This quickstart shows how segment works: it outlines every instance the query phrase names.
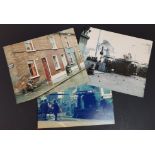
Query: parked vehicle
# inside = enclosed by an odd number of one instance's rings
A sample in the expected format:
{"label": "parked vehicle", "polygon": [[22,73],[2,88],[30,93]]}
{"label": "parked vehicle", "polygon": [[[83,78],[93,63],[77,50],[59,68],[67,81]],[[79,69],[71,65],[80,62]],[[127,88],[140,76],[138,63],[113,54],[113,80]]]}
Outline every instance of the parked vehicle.
{"label": "parked vehicle", "polygon": [[112,64],[113,69],[114,67],[114,72],[120,74],[128,76],[133,75],[135,71],[134,66],[132,63],[132,61],[128,61],[124,59],[118,58],[120,59],[115,59],[115,60]]}
{"label": "parked vehicle", "polygon": [[137,75],[141,77],[144,77],[145,78],[147,74],[148,66],[144,64],[143,65],[139,65],[141,66],[137,69]]}
{"label": "parked vehicle", "polygon": [[88,75],[94,75],[95,67],[95,65],[93,63],[88,69],[87,67],[87,71]]}
{"label": "parked vehicle", "polygon": [[112,71],[114,68],[113,63],[114,65],[113,61],[114,63],[114,58],[110,57],[105,57],[104,62],[106,65],[105,64],[106,72],[110,72],[108,73],[112,72]]}
{"label": "parked vehicle", "polygon": [[89,57],[91,56],[87,57],[86,61],[87,60],[91,60],[89,61],[97,62],[97,57]]}

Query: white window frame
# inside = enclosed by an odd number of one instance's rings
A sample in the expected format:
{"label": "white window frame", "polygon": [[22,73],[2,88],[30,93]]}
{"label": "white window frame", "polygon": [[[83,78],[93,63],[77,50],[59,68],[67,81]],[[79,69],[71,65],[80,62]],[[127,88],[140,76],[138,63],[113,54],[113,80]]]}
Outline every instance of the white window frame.
{"label": "white window frame", "polygon": [[[34,47],[32,40],[28,40],[24,42],[25,47],[27,52],[36,51],[36,49]],[[26,44],[28,44],[28,43],[32,45],[32,49],[28,50]]]}
{"label": "white window frame", "polygon": [[[55,70],[57,70],[61,69],[61,68],[57,55],[53,55],[52,58],[54,64]],[[58,64],[58,67],[55,66],[54,57],[55,57]]]}
{"label": "white window frame", "polygon": [[68,57],[70,54],[70,56],[73,61],[73,63],[71,63],[71,65],[75,65],[76,63],[75,61],[74,63],[74,59],[72,53],[68,53]]}
{"label": "white window frame", "polygon": [[63,37],[65,38],[65,42],[67,46],[67,48],[70,48],[71,46],[68,36]]}
{"label": "white window frame", "polygon": [[30,78],[32,79],[36,78],[40,76],[38,70],[35,60],[28,60],[27,64],[33,64],[28,62],[32,61],[33,62],[36,70],[37,74],[36,76],[32,76],[30,70],[29,66],[28,66],[30,74]]}
{"label": "white window frame", "polygon": [[[71,61],[72,60],[73,61],[73,57],[71,53],[67,54],[69,55]],[[72,66],[74,64],[74,63],[75,62],[70,62]]]}
{"label": "white window frame", "polygon": [[[67,61],[65,55],[66,54],[61,54],[61,59],[63,63],[64,67],[68,66],[67,65]],[[62,56],[66,59],[65,60],[66,66],[65,66]]]}
{"label": "white window frame", "polygon": [[[54,36],[49,36],[49,39],[52,49],[58,49],[57,46],[56,41]],[[54,48],[53,46],[54,43]]]}

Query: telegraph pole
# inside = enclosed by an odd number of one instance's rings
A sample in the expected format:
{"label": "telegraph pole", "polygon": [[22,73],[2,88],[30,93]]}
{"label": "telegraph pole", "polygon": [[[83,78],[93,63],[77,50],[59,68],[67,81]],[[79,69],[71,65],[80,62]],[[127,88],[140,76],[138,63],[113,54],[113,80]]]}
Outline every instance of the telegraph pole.
{"label": "telegraph pole", "polygon": [[99,32],[97,43],[96,48],[95,57],[97,57],[98,48],[100,43],[99,44],[100,39],[101,31],[100,29]]}

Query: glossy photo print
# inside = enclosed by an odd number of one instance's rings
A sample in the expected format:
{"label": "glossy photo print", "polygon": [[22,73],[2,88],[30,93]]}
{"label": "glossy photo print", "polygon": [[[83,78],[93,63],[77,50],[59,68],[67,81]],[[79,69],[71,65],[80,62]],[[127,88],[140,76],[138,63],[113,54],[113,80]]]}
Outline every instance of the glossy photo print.
{"label": "glossy photo print", "polygon": [[88,75],[89,75],[89,80],[88,84],[101,87],[107,88],[111,90],[140,97],[144,97],[144,94],[147,74],[153,41],[138,38],[107,31],[94,28],[90,28],[86,29],[82,32],[79,43],[80,48],[84,56],[85,63]]}
{"label": "glossy photo print", "polygon": [[42,96],[37,99],[38,109],[38,128],[40,129],[51,128],[62,128],[69,127],[82,126],[103,125],[113,124],[115,123],[114,118],[113,106],[112,93],[110,90],[88,85],[83,85],[79,86],[66,89],[65,91],[61,91],[53,93],[49,93]]}
{"label": "glossy photo print", "polygon": [[6,46],[5,45],[4,50],[6,57],[10,74],[17,103],[20,103],[28,101],[38,97],[49,91],[56,91],[64,89],[86,83],[88,79],[87,73],[85,69],[85,66],[82,55],[77,42],[75,34],[74,29],[71,28],[63,31],[36,38]]}

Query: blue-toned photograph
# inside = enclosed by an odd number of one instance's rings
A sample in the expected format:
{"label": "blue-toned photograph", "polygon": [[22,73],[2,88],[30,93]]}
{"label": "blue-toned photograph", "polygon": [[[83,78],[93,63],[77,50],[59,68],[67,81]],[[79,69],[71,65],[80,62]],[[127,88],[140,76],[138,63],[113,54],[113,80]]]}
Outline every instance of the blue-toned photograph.
{"label": "blue-toned photograph", "polygon": [[38,105],[38,127],[39,129],[46,128],[57,128],[64,127],[83,126],[100,125],[109,124],[113,124],[115,123],[114,119],[113,104],[112,95],[112,91],[110,90],[89,85],[82,85],[80,86],[66,89],[65,91],[57,92],[53,93],[53,92],[42,96],[37,99]]}

